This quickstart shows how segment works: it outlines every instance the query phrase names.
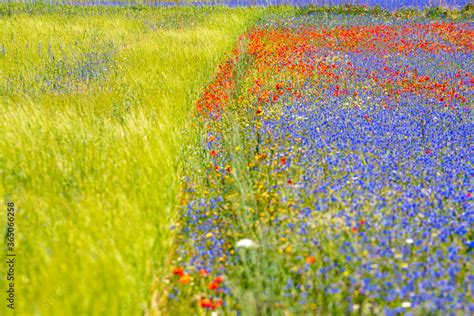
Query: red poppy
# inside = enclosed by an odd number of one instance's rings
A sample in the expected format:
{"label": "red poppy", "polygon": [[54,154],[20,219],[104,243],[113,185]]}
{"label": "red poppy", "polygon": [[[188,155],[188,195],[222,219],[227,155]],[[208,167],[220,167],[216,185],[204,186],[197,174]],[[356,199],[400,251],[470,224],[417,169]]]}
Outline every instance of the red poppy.
{"label": "red poppy", "polygon": [[174,268],[172,272],[174,275],[183,276],[184,274],[184,269],[181,267],[178,267]]}
{"label": "red poppy", "polygon": [[213,304],[211,300],[206,298],[204,298],[200,300],[199,305],[203,308],[207,308],[209,309],[213,307]]}
{"label": "red poppy", "polygon": [[210,274],[209,273],[207,270],[203,269],[200,269],[202,270],[199,270],[199,276],[202,277],[206,277]]}
{"label": "red poppy", "polygon": [[426,149],[425,152],[428,156],[431,152],[430,149]]}
{"label": "red poppy", "polygon": [[315,262],[315,258],[314,256],[310,256],[306,258],[305,261],[307,264],[313,264]]}
{"label": "red poppy", "polygon": [[210,155],[214,157],[217,156],[217,152],[215,150],[211,150],[210,153]]}
{"label": "red poppy", "polygon": [[220,287],[219,284],[214,281],[213,281],[209,283],[208,288],[213,291],[219,288]]}

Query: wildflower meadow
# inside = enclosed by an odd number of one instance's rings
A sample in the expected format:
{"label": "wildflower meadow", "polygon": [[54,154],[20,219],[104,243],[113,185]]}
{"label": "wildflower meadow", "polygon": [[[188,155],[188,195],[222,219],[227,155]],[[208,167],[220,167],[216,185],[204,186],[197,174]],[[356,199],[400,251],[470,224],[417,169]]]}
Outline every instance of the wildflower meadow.
{"label": "wildflower meadow", "polygon": [[94,1],[0,2],[0,193],[5,262],[0,269],[1,315],[444,315],[474,315],[474,226],[473,185],[474,5],[469,1],[314,1]]}

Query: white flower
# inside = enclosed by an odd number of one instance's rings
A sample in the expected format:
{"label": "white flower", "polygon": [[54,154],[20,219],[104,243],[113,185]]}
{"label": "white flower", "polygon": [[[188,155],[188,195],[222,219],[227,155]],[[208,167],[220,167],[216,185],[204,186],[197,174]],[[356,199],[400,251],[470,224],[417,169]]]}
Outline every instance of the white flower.
{"label": "white flower", "polygon": [[403,302],[402,302],[401,306],[404,308],[409,308],[413,305],[409,302],[407,301]]}
{"label": "white flower", "polygon": [[414,240],[410,238],[408,239],[406,239],[406,243],[409,244],[413,244],[414,242]]}
{"label": "white flower", "polygon": [[354,311],[359,310],[360,306],[361,305],[355,304],[352,306],[352,308]]}
{"label": "white flower", "polygon": [[240,239],[236,244],[236,248],[254,248],[256,247],[256,243],[249,239]]}
{"label": "white flower", "polygon": [[211,312],[211,316],[218,316],[218,313],[216,311],[212,311],[214,312]]}

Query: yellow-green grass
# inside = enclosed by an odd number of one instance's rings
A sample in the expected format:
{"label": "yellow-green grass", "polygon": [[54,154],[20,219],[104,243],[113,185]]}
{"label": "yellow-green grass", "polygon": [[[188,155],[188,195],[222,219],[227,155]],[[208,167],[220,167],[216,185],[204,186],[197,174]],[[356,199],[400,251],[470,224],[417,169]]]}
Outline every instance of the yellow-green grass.
{"label": "yellow-green grass", "polygon": [[[15,226],[15,312],[19,315],[137,315],[149,308],[152,292],[162,295],[162,284],[155,282],[168,269],[166,263],[172,250],[173,232],[170,227],[174,220],[173,210],[179,189],[179,159],[181,146],[188,141],[183,131],[188,129],[189,115],[194,101],[242,32],[255,22],[263,9],[252,8],[240,9],[212,8],[128,9],[66,8],[51,10],[47,13],[16,13],[0,18],[0,199],[3,210],[1,219],[2,231],[6,229],[6,202],[13,201],[16,207]],[[1,293],[8,287],[3,276],[0,282]],[[2,302],[1,314],[8,310]]]}

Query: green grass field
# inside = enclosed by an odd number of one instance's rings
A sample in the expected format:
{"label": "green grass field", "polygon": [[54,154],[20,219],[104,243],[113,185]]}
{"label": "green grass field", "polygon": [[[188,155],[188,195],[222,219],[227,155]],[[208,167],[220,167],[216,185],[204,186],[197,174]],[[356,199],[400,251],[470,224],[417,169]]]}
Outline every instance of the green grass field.
{"label": "green grass field", "polygon": [[[217,66],[236,43],[236,38],[254,23],[264,9],[188,8],[133,8],[13,7],[2,4],[0,20],[0,158],[0,201],[5,209],[7,201],[13,201],[17,209],[16,219],[15,313],[19,315],[138,315],[149,309],[153,294],[159,297],[163,287],[158,280],[167,267],[174,234],[170,229],[174,217],[173,210],[178,195],[180,149],[195,134],[181,132],[190,130],[189,114],[200,91],[210,81]],[[1,217],[2,228],[6,226],[6,216]],[[7,288],[2,276],[0,289]]]}

